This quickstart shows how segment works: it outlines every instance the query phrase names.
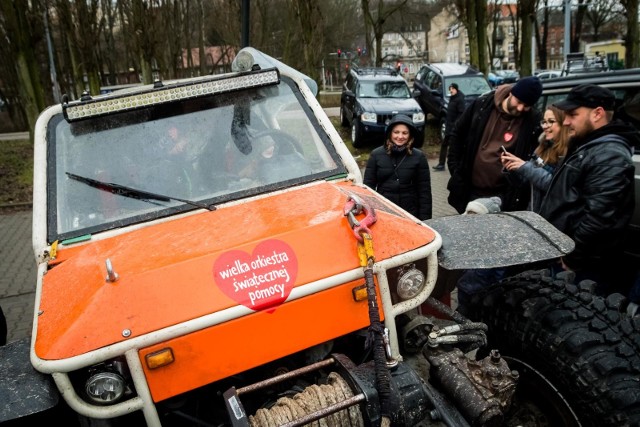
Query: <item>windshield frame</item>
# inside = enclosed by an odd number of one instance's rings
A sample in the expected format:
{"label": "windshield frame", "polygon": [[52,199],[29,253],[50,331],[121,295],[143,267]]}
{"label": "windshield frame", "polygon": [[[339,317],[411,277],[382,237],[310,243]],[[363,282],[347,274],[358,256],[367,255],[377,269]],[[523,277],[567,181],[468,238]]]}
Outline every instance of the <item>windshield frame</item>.
{"label": "windshield frame", "polygon": [[[47,238],[49,243],[81,238],[105,231],[179,214],[201,208],[193,204],[213,206],[319,180],[345,176],[348,172],[327,133],[316,117],[293,80],[283,75],[279,85],[265,88],[253,88],[188,100],[105,116],[76,123],[68,123],[61,114],[53,115],[47,127]],[[125,175],[111,177],[106,183],[169,197],[170,201],[132,197],[131,193],[108,191],[109,186],[90,186],[78,180],[72,180],[65,174],[70,173],[102,182],[96,174],[86,173],[92,169],[72,170],[65,156],[72,156],[72,145],[81,143],[82,138],[98,147],[100,136],[111,135],[106,139],[115,145],[113,134],[121,133],[120,149],[106,149],[95,157],[107,157],[113,153],[115,160],[110,165],[117,165],[127,152],[134,152],[139,139],[146,138],[152,141],[151,135],[169,122],[188,124],[189,135],[195,139],[210,130],[222,132],[234,142],[236,152],[241,150],[243,144],[255,144],[263,140],[274,140],[280,148],[287,138],[301,156],[295,157],[295,161],[284,162],[293,167],[303,161],[311,161],[313,165],[294,174],[277,175],[272,182],[250,183],[244,179],[227,179],[229,188],[216,194],[195,192],[175,194],[161,187],[134,186],[131,182],[119,182]],[[80,191],[86,195],[90,191],[99,192],[90,205],[95,210],[99,199],[132,198],[126,204],[137,207],[131,213],[84,223],[75,218],[71,219],[69,206],[83,203],[82,197],[69,198],[70,194]],[[136,166],[143,168],[147,155],[133,155]],[[205,158],[219,163],[222,149]],[[251,128],[259,122],[265,128],[260,132]],[[73,181],[74,192],[64,187]],[[209,146],[212,142],[204,142],[201,146]],[[234,146],[226,141],[227,146]]]}

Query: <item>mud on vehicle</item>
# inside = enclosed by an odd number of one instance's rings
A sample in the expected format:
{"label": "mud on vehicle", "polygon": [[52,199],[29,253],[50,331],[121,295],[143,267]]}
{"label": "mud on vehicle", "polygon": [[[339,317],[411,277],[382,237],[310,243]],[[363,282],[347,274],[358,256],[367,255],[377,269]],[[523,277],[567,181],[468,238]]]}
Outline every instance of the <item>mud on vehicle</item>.
{"label": "mud on vehicle", "polygon": [[[437,299],[450,290],[454,273],[464,268],[523,265],[570,253],[574,243],[533,212],[453,217],[422,222],[362,184],[360,169],[316,100],[317,85],[307,77],[254,49],[245,48],[236,56],[232,73],[167,82],[57,104],[42,112],[35,129],[33,246],[38,269],[32,338],[1,347],[0,421],[13,425],[50,422],[71,426],[296,426],[300,425],[367,426],[627,425],[639,422],[638,329],[637,319],[626,317],[623,297],[596,298],[583,286],[549,281],[539,272],[506,281],[505,291],[488,293],[480,306],[479,321],[471,321]],[[495,236],[514,235],[511,244]]]}

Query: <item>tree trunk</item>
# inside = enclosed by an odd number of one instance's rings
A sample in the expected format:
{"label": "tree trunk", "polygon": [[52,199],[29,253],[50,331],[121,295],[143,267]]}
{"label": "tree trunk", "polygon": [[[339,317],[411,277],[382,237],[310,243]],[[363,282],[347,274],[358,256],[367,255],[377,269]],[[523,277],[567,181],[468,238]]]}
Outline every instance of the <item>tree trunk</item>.
{"label": "tree trunk", "polygon": [[637,0],[620,0],[626,12],[627,20],[627,33],[625,41],[625,46],[626,50],[625,55],[625,68],[631,68],[640,67],[640,48],[639,50],[640,43],[639,24],[637,19],[632,19],[632,17],[638,17],[639,1]]}
{"label": "tree trunk", "polygon": [[465,0],[465,25],[467,29],[469,46],[469,61],[471,65],[479,69],[479,46],[476,16],[476,0]]}
{"label": "tree trunk", "polygon": [[8,40],[2,43],[9,43],[13,58],[6,58],[13,62],[23,109],[27,120],[31,139],[33,140],[33,132],[39,113],[46,107],[45,103],[44,90],[40,77],[42,75],[36,55],[35,43],[40,43],[44,40],[37,40],[37,33],[34,29],[38,28],[43,29],[44,25],[42,19],[44,10],[40,1],[12,0],[0,0],[0,10],[4,19],[4,24]]}
{"label": "tree trunk", "polygon": [[521,23],[521,39],[520,60],[517,66],[520,72],[520,76],[523,77],[533,75],[531,56],[533,45],[533,25],[535,14],[536,0],[520,0],[518,13]]}
{"label": "tree trunk", "polygon": [[478,36],[477,38],[478,42],[478,58],[479,70],[486,75],[489,70],[489,61],[487,57],[488,51],[484,44],[480,41],[487,40],[487,0],[477,0],[476,7],[477,32]]}

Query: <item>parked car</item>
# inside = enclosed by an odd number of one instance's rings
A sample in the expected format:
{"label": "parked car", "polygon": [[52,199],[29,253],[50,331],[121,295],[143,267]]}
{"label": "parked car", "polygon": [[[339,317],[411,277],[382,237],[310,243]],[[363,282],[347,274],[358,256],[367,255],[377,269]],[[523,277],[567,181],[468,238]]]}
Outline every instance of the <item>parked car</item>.
{"label": "parked car", "polygon": [[469,105],[480,95],[491,90],[491,86],[484,74],[469,65],[454,63],[430,63],[422,66],[416,75],[413,85],[414,90],[419,91],[416,95],[422,109],[427,114],[431,114],[437,121],[441,130],[441,135],[444,135],[446,116],[450,95],[448,89],[451,83],[457,83],[461,92],[465,95],[465,106]]}
{"label": "parked car", "polygon": [[606,56],[598,54],[594,55],[587,55],[583,52],[575,52],[567,54],[567,61],[562,65],[561,76],[566,76],[580,74],[609,71],[609,65]]}
{"label": "parked car", "polygon": [[498,76],[502,78],[502,84],[508,84],[515,83],[518,79],[519,81],[520,76],[518,72],[514,70],[498,70],[494,72],[498,75]]}
{"label": "parked car", "polygon": [[544,70],[539,72],[535,75],[541,80],[545,80],[547,79],[556,78],[561,76],[561,70]]}
{"label": "parked car", "polygon": [[489,82],[492,87],[496,87],[502,84],[504,79],[500,76],[494,72],[489,72],[487,76],[487,78]]}
{"label": "parked car", "polygon": [[366,68],[352,67],[343,85],[341,96],[340,113],[341,126],[351,127],[352,145],[357,148],[368,142],[374,141],[381,145],[384,141],[385,129],[390,119],[396,114],[401,113],[405,114],[411,118],[418,132],[413,146],[419,147],[423,146],[424,137],[425,115],[419,104],[414,98],[406,80],[395,70],[389,68],[377,67]]}

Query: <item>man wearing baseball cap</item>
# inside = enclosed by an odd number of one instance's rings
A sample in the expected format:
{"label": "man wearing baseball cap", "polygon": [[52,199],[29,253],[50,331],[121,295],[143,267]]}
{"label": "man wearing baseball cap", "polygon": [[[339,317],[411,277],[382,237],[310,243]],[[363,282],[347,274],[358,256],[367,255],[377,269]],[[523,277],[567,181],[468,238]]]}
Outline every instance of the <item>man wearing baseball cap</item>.
{"label": "man wearing baseball cap", "polygon": [[587,278],[599,284],[596,293],[607,294],[616,291],[627,294],[629,289],[620,289],[621,284],[630,283],[631,279],[624,277],[621,259],[625,230],[634,212],[634,166],[632,162],[633,145],[640,146],[640,133],[632,126],[619,120],[612,120],[616,103],[615,95],[606,88],[595,85],[587,84],[574,87],[564,100],[553,105],[565,111],[564,126],[568,127],[570,138],[569,149],[565,159],[556,170],[547,193],[542,201],[540,215],[574,240],[576,249],[561,260],[562,269],[576,272],[576,283]]}

